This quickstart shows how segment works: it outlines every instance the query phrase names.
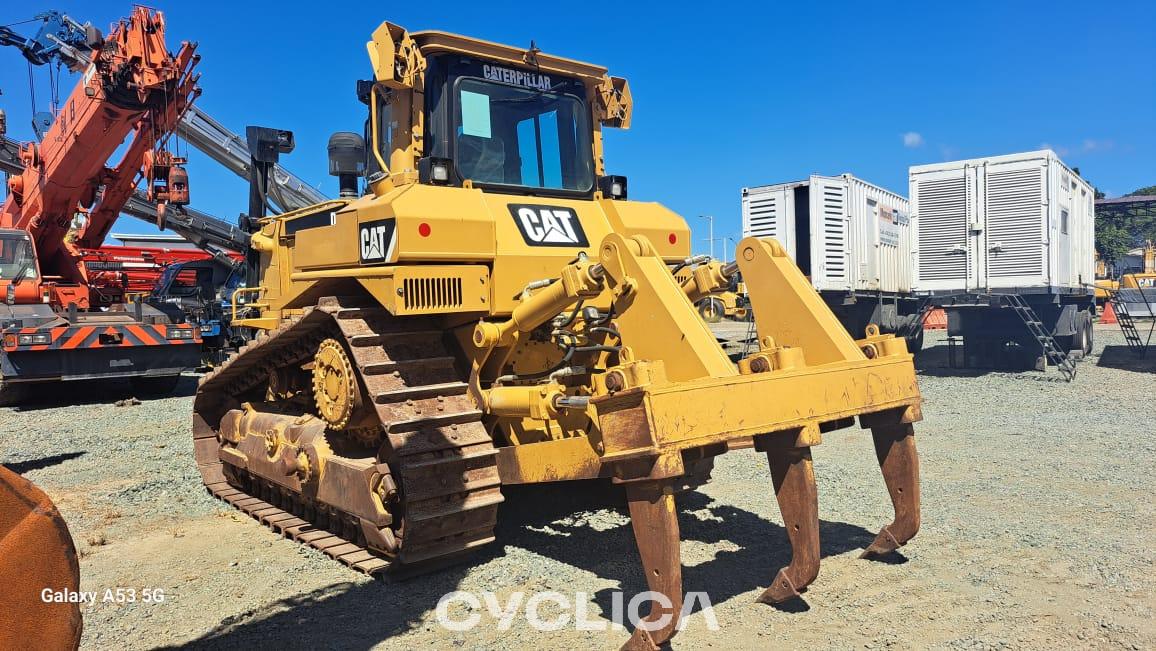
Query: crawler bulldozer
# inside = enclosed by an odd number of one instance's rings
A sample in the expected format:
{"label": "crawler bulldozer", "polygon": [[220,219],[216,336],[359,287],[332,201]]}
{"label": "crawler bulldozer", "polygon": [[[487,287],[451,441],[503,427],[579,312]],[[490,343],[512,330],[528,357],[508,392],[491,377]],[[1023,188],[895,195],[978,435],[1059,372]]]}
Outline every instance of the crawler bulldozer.
{"label": "crawler bulldozer", "polygon": [[[492,541],[504,485],[605,480],[622,484],[649,589],[662,594],[625,644],[630,648],[655,648],[675,635],[683,598],[675,495],[686,485],[705,482],[716,454],[765,453],[793,552],[791,563],[774,574],[760,600],[771,604],[795,598],[816,578],[819,562],[817,495],[810,450],[829,431],[858,424],[870,431],[896,515],[864,554],[887,554],[909,541],[919,527],[919,479],[912,423],[922,418],[915,372],[903,340],[870,330],[857,340],[849,336],[776,241],[747,238],[738,243],[733,264],[699,263],[680,283],[672,272],[692,259],[687,221],[659,204],[628,200],[627,178],[605,173],[602,128],[628,128],[633,104],[628,84],[599,66],[442,32],[414,32],[384,22],[367,43],[373,78],[357,82],[358,97],[368,107],[364,135],[338,132],[330,140],[330,172],[341,182],[339,199],[256,221],[251,240],[259,278],[237,294],[245,302],[235,321],[262,333],[202,380],[194,403],[193,430],[196,461],[209,491],[275,530],[363,572],[406,576],[432,570]],[[730,359],[696,311],[695,303],[724,288],[740,273],[746,279],[759,345],[742,359]]]}

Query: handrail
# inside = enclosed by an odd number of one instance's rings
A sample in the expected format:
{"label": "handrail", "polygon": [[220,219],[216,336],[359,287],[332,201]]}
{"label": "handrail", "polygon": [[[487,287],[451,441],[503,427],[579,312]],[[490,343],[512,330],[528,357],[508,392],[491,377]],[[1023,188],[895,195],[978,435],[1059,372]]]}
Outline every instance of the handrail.
{"label": "handrail", "polygon": [[[238,298],[240,294],[254,293],[258,293],[258,300],[260,299],[260,295],[266,291],[266,288],[262,286],[256,287],[239,287],[231,294],[230,301],[231,312],[233,321],[238,321]],[[262,305],[258,303],[247,303],[245,307],[261,307]]]}

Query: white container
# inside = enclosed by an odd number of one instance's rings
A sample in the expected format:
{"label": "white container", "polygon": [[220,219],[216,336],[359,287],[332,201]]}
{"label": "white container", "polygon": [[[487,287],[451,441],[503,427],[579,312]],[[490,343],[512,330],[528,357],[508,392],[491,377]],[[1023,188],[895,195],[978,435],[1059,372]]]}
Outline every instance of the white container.
{"label": "white container", "polygon": [[975,292],[1044,289],[1066,293],[1091,293],[1086,284],[1094,283],[1094,188],[1063,164],[1051,149],[1024,153],[910,167],[910,195],[917,242],[915,260],[915,289],[921,292]]}
{"label": "white container", "polygon": [[742,220],[744,236],[772,237],[778,240],[811,281],[816,290],[845,292],[858,291],[898,294],[909,293],[912,288],[912,264],[913,232],[909,223],[909,204],[904,197],[848,174],[833,177],[814,175],[802,181],[742,189]]}

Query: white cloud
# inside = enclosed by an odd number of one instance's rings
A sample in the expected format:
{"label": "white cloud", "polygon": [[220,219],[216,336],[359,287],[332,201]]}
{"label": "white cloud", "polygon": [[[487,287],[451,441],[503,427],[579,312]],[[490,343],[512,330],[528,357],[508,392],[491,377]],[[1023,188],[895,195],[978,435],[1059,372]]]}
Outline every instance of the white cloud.
{"label": "white cloud", "polygon": [[1102,151],[1111,150],[1114,146],[1114,142],[1111,140],[1084,139],[1082,146],[1082,152]]}
{"label": "white cloud", "polygon": [[1040,145],[1040,149],[1050,149],[1060,156],[1065,157],[1071,154],[1077,154],[1100,153],[1109,151],[1115,148],[1115,141],[1108,139],[1095,139],[1087,138],[1078,146],[1069,147],[1061,145],[1045,142]]}
{"label": "white cloud", "polygon": [[912,131],[902,134],[903,145],[908,148],[917,148],[923,146],[924,142],[925,142],[923,136],[917,132]]}

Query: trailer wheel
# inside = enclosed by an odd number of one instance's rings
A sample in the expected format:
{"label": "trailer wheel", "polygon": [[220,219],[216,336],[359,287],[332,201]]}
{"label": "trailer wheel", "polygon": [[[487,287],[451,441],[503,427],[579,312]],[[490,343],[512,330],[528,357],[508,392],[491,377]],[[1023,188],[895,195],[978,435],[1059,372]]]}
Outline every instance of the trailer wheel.
{"label": "trailer wheel", "polygon": [[181,375],[170,375],[168,376],[138,376],[130,378],[130,382],[133,389],[140,397],[148,397],[153,398],[169,396],[176,388],[180,379]]}
{"label": "trailer wheel", "polygon": [[1083,336],[1082,337],[1084,355],[1090,355],[1094,347],[1094,324],[1091,312],[1084,312],[1081,320]]}
{"label": "trailer wheel", "polygon": [[708,323],[718,323],[722,318],[725,312],[725,307],[721,300],[712,297],[704,299],[698,304],[699,308],[699,312],[703,320]]}

